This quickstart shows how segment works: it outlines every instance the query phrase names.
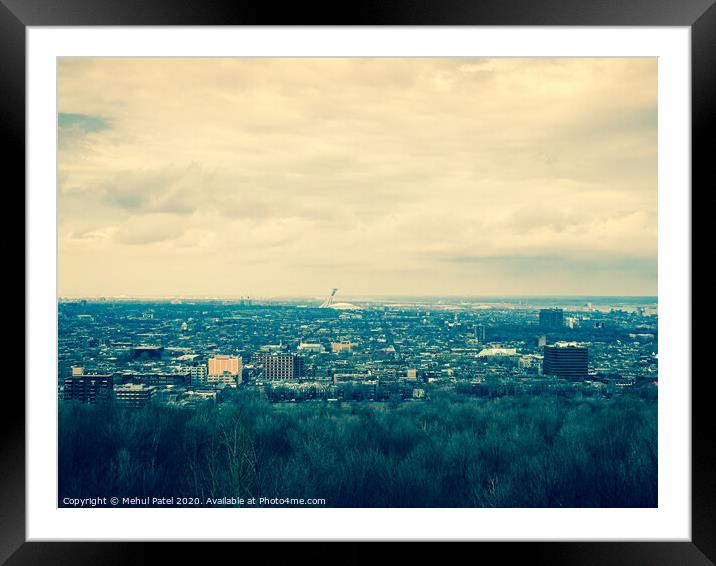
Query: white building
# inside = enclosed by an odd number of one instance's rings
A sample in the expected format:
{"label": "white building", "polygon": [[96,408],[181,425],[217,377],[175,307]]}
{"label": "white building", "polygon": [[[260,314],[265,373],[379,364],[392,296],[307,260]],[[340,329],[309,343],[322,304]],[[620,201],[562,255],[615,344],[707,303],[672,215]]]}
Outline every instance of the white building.
{"label": "white building", "polygon": [[303,352],[316,353],[322,353],[326,351],[323,345],[319,343],[300,343],[296,350]]}
{"label": "white building", "polygon": [[477,357],[513,356],[517,356],[517,352],[516,348],[504,348],[495,347],[491,348],[486,348],[480,351],[477,355]]}

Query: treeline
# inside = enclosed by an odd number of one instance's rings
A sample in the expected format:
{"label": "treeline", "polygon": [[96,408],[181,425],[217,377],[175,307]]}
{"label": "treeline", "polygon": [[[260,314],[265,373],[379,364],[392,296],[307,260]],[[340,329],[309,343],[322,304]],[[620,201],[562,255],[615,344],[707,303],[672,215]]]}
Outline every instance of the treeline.
{"label": "treeline", "polygon": [[[274,402],[337,399],[345,401],[396,401],[420,397],[424,396],[424,391],[419,387],[408,384],[402,384],[394,380],[393,382],[372,382],[368,383],[352,382],[327,385],[311,385],[299,388],[278,384],[267,384],[264,388],[264,394],[268,400]],[[419,390],[420,395],[413,392]]]}
{"label": "treeline", "polygon": [[636,397],[655,403],[658,397],[658,388],[650,383],[647,378],[638,378],[635,385],[625,389],[609,383],[604,383],[599,387],[594,387],[591,383],[579,382],[572,382],[561,379],[548,380],[546,379],[534,380],[524,383],[516,381],[503,383],[498,381],[493,382],[487,381],[478,383],[460,382],[455,385],[455,391],[459,394],[490,398],[499,398],[507,396],[517,396],[526,395],[542,397],[547,396],[557,397],[606,399],[619,396]]}
{"label": "treeline", "polygon": [[228,402],[192,411],[154,405],[135,411],[114,406],[59,405],[59,505],[65,497],[189,497],[200,498],[241,497],[322,498],[333,507],[652,507],[657,505],[657,404],[650,400],[627,396],[600,401],[559,397],[520,396],[492,399],[459,396],[445,392],[428,402],[389,404],[356,403],[349,409],[321,403],[276,406],[240,393]]}

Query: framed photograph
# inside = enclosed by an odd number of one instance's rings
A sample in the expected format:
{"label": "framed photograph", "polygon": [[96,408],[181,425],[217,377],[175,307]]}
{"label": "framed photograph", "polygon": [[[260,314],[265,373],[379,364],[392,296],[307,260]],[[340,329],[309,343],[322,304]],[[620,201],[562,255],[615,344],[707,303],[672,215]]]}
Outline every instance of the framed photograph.
{"label": "framed photograph", "polygon": [[716,10],[709,1],[641,3],[448,4],[358,6],[350,22],[326,14],[273,14],[152,1],[134,11],[113,2],[4,2],[0,8],[3,67],[2,105],[11,168],[26,191],[26,384],[7,379],[9,406],[3,449],[1,557],[11,564],[125,561],[198,549],[141,542],[349,542],[349,557],[361,562],[373,541],[472,541],[499,557],[553,564],[711,564],[714,559],[714,461],[706,430],[708,388],[691,370],[691,188],[707,168],[706,118],[713,113]]}

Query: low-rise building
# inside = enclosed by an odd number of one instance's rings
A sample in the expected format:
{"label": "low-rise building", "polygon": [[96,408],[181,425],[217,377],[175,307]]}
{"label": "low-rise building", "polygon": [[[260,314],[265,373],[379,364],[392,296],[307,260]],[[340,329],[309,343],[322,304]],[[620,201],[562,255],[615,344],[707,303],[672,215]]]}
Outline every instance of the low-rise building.
{"label": "low-rise building", "polygon": [[148,386],[141,384],[126,384],[114,386],[114,392],[115,400],[119,405],[134,408],[139,408],[147,405],[150,401],[155,390],[155,386]]}

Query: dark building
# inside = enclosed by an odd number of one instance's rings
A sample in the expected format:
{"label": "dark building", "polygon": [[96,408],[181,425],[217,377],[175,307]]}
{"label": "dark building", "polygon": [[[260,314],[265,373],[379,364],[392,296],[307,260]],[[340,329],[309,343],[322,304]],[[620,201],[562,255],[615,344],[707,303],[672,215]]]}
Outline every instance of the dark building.
{"label": "dark building", "polygon": [[64,388],[62,394],[62,400],[75,400],[84,403],[94,404],[99,401],[107,400],[111,398],[113,386],[113,376],[109,374],[82,374],[64,378]]}
{"label": "dark building", "polygon": [[556,344],[544,347],[543,374],[569,379],[585,379],[588,374],[588,348],[569,344]]}
{"label": "dark building", "polygon": [[137,346],[132,349],[131,355],[133,359],[158,359],[162,357],[164,353],[164,348],[160,346]]}
{"label": "dark building", "polygon": [[486,327],[483,325],[479,325],[475,326],[475,340],[481,343],[484,343],[486,339]]}
{"label": "dark building", "polygon": [[539,313],[539,327],[547,330],[555,330],[563,328],[564,320],[563,309],[552,308],[550,309],[541,309]]}

